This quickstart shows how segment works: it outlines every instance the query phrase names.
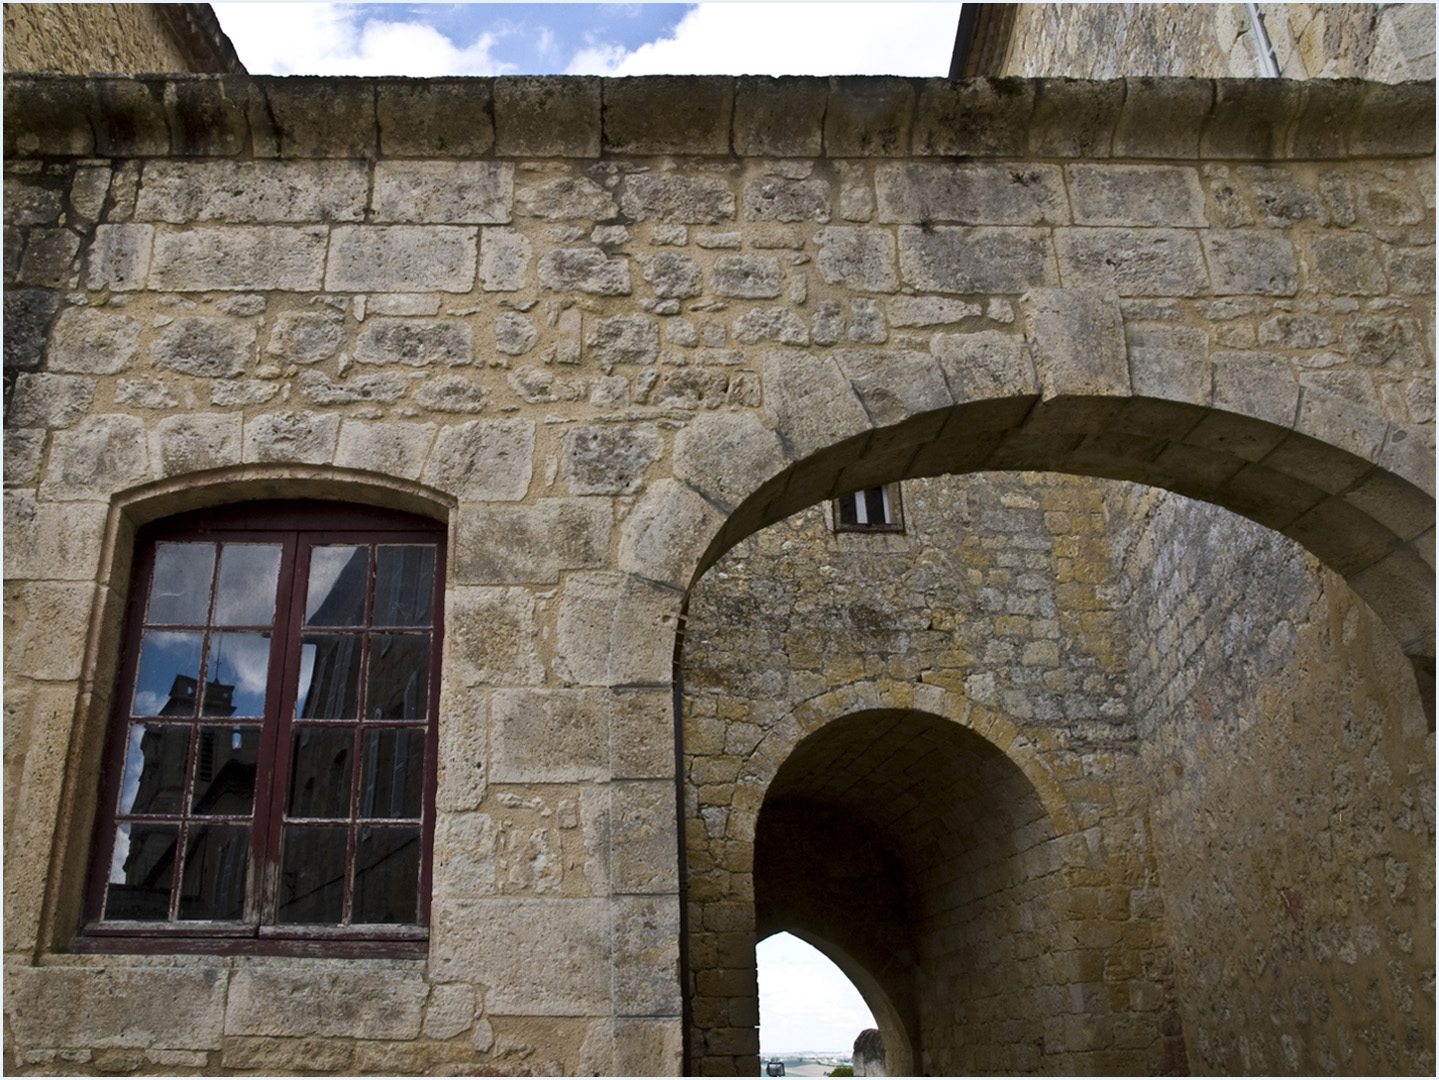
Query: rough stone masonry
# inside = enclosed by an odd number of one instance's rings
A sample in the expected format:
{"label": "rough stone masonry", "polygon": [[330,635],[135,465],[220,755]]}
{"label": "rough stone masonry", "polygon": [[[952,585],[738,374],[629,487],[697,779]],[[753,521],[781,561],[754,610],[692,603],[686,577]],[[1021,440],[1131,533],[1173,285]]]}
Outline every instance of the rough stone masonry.
{"label": "rough stone masonry", "polygon": [[[1175,912],[1204,911],[1225,884],[1185,878],[1186,909],[1145,891],[1175,834],[1127,838],[1120,825],[1149,820],[1140,766],[1180,757],[1185,737],[1156,716],[1145,752],[1095,752],[1053,785],[1004,686],[950,655],[941,686],[883,662],[908,696],[854,679],[777,719],[783,737],[759,743],[735,691],[715,706],[725,744],[684,754],[735,758],[750,777],[707,819],[677,806],[673,659],[685,598],[701,573],[752,534],[842,491],[913,477],[1031,469],[1138,482],[1215,504],[1287,536],[1324,564],[1338,622],[1375,635],[1378,671],[1433,679],[1434,97],[1431,83],[690,78],[298,79],[7,76],[5,90],[6,1068],[21,1072],[633,1073],[748,1070],[757,1052],[752,983],[757,884],[742,880],[766,790],[812,792],[829,759],[801,738],[826,723],[935,750],[968,786],[957,838],[1002,794],[1005,825],[970,848],[925,849],[983,868],[993,889],[947,912],[910,958],[924,975],[881,1025],[913,1017],[915,1059],[931,1070],[1173,1067],[1177,1039],[1210,1068],[1283,1068],[1311,982],[1285,987],[1279,1037],[1252,1053],[1238,1032],[1181,1027],[1237,983],[1213,939],[1176,931]],[[430,940],[422,959],[91,954],[74,951],[135,529],[189,509],[271,497],[342,500],[416,511],[450,525]],[[1179,663],[1107,628],[1096,582],[1060,582],[1052,594],[1064,636],[1013,620],[1001,630],[1039,674],[1075,665],[1082,695],[1126,701],[1125,662],[1148,672],[1143,708],[1210,709],[1167,666]],[[1358,868],[1394,900],[1391,935],[1422,953],[1384,974],[1412,1008],[1376,1038],[1373,1061],[1432,1070],[1432,931],[1405,897],[1432,895],[1432,734],[1422,735],[1417,820],[1429,829],[1429,860],[1367,853]],[[1101,524],[1047,514],[1175,514],[1146,559],[1180,558],[1183,512],[1054,482],[1012,508],[1149,597],[1175,636],[1195,620],[1150,569],[1125,570]],[[958,1002],[953,968],[987,920],[1004,920],[1014,950],[1079,935],[1076,949],[1012,955],[1058,1023],[1004,1031],[969,1059],[960,1033],[998,1018]],[[680,861],[679,813],[724,849],[733,902],[681,909],[703,866]],[[1406,681],[1367,721],[1411,736],[1421,691]],[[1352,772],[1361,792],[1416,800],[1392,768]],[[809,851],[818,840],[776,800],[773,835]],[[1154,821],[1183,823],[1189,796],[1158,793]],[[1379,954],[1363,922],[1336,962]],[[697,915],[715,936],[706,955],[681,928]],[[939,863],[923,895],[952,899]],[[1368,636],[1342,662],[1367,664]]]}

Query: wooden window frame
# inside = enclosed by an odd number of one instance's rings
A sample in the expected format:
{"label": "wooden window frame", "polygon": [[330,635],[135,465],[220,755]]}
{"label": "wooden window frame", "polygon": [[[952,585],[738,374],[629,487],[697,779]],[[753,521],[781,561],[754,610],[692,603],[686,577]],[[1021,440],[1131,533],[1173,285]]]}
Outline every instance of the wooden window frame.
{"label": "wooden window frame", "polygon": [[[138,534],[100,782],[100,803],[92,840],[81,929],[73,944],[74,952],[237,955],[317,955],[337,957],[424,957],[428,951],[438,747],[438,716],[447,535],[444,523],[400,511],[324,501],[275,500],[231,505],[183,514],[142,527]],[[309,567],[300,568],[301,552],[328,544],[418,544],[434,544],[435,553],[419,842],[415,924],[290,925],[276,921],[287,780],[292,763],[292,728],[317,723],[295,716]],[[119,818],[119,807],[146,607],[158,548],[164,542],[282,542],[277,599],[251,816],[246,878],[246,910],[254,916],[241,922],[108,920],[102,914]],[[353,805],[342,830],[346,838],[346,876],[342,903],[347,914],[355,892],[350,870],[358,830],[368,827]],[[414,722],[357,719],[335,724],[352,726],[357,740],[369,729],[420,727]],[[375,565],[371,557],[366,580],[366,613],[374,605]],[[369,615],[358,632],[367,639],[377,632]],[[352,791],[359,790],[360,761],[352,761]],[[194,811],[182,806],[180,817],[189,822]]]}
{"label": "wooden window frame", "polygon": [[[832,510],[833,532],[838,533],[850,532],[863,533],[903,533],[905,529],[900,487],[899,481],[881,485],[875,485],[832,499]],[[844,522],[843,517],[843,501],[848,498],[862,496],[874,490],[880,490],[889,509],[890,519],[886,521]]]}

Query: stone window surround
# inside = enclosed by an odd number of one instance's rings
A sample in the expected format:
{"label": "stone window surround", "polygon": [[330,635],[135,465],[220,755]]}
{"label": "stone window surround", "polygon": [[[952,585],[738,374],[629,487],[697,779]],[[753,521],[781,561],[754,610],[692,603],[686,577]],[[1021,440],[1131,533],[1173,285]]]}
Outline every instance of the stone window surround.
{"label": "stone window surround", "polygon": [[[193,924],[177,932],[174,922],[136,929],[135,922],[106,928],[99,916],[104,896],[104,871],[115,827],[113,804],[118,793],[118,770],[111,759],[123,754],[123,739],[110,737],[98,785],[101,800],[91,841],[85,912],[88,919],[71,945],[75,953],[123,953],[241,955],[290,955],[401,959],[422,958],[428,953],[430,884],[434,832],[439,700],[446,565],[446,525],[413,512],[429,509],[395,492],[343,492],[366,502],[321,502],[334,492],[292,477],[286,482],[265,484],[258,492],[241,483],[239,490],[261,501],[228,501],[237,494],[230,484],[198,485],[126,508],[148,524],[130,520],[122,507],[112,518],[112,539],[125,538],[110,552],[136,553],[132,564],[111,566],[117,578],[130,578],[132,600],[148,572],[142,552],[165,538],[202,536],[218,522],[222,535],[242,534],[247,525],[234,525],[235,513],[277,508],[278,531],[297,530],[315,539],[370,537],[426,539],[437,544],[426,735],[417,925],[369,927],[353,932],[347,927],[276,926],[261,895],[258,931],[253,923],[240,933],[207,933]],[[256,790],[253,834],[272,832],[270,856],[250,865],[248,888],[262,894],[267,868],[279,865],[276,845],[281,817],[277,779],[267,793],[263,777]],[[90,649],[96,672],[125,670],[143,611],[127,611],[125,633],[106,635],[114,645]],[[130,722],[117,690],[115,711],[105,724],[117,732]],[[280,682],[294,674],[288,663],[269,675],[272,700]],[[277,722],[273,699],[263,723],[267,729]],[[198,501],[203,506],[224,499],[212,509],[187,510]],[[266,500],[278,491],[301,499]],[[304,570],[296,576],[297,588],[309,577]],[[128,604],[123,594],[115,598],[117,609]]]}

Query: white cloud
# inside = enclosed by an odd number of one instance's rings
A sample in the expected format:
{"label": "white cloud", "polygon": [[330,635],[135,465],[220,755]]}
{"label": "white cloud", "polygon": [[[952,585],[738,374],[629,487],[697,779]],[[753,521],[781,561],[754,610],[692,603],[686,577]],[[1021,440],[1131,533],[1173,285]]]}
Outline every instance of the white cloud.
{"label": "white cloud", "polygon": [[629,53],[617,46],[596,45],[579,51],[570,63],[567,73],[624,76],[655,74],[728,74],[787,75],[878,74],[913,76],[946,76],[959,16],[960,4],[914,4],[704,3],[685,15],[671,37],[644,44]]}
{"label": "white cloud", "polygon": [[433,28],[422,23],[366,19],[350,4],[311,4],[221,3],[213,5],[224,29],[251,74],[442,76],[447,75],[499,75],[515,69],[492,55],[499,38],[490,32],[479,35],[473,43],[461,48]]}

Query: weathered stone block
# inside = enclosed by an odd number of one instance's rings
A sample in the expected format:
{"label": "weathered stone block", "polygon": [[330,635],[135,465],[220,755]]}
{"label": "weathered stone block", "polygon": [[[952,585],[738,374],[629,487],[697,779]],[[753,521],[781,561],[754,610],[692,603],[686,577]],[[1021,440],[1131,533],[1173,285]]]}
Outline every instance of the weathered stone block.
{"label": "weathered stone block", "polygon": [[213,378],[233,377],[243,373],[253,364],[256,329],[253,323],[236,319],[188,316],[177,319],[161,330],[150,346],[150,358],[153,366],[185,374]]}
{"label": "weathered stone block", "polygon": [[899,156],[908,152],[915,104],[914,88],[909,80],[881,77],[831,77],[828,105],[824,117],[824,144],[826,155],[832,158],[883,156]]}
{"label": "weathered stone block", "polygon": [[726,181],[705,177],[688,177],[665,174],[642,173],[626,176],[620,196],[620,207],[624,214],[635,220],[654,220],[687,224],[714,224],[735,218],[736,206],[734,193]]}
{"label": "weathered stone block", "polygon": [[933,297],[895,296],[886,302],[889,322],[893,327],[924,327],[959,322],[965,319],[982,315],[984,309],[979,305],[944,297]]}
{"label": "weathered stone block", "polygon": [[1075,224],[1094,226],[1206,226],[1204,193],[1195,168],[1163,165],[1110,165],[1072,164],[1066,167],[1069,195],[1073,205]]}
{"label": "weathered stone block", "polygon": [[836,441],[869,429],[873,424],[834,358],[821,358],[793,350],[766,352],[762,367],[762,384],[766,409],[775,421],[774,429],[784,445],[789,456],[797,460]]}
{"label": "weathered stone block", "polygon": [[76,257],[80,246],[80,237],[66,228],[42,229],[29,229],[19,270],[18,278],[19,284],[56,288],[71,286]]}
{"label": "weathered stone block", "polygon": [[333,460],[341,418],[337,413],[328,415],[307,411],[288,411],[261,415],[246,422],[244,429],[243,458],[246,462],[269,462],[327,464]]}
{"label": "weathered stone block", "polygon": [[623,896],[611,900],[615,1000],[618,1014],[624,1016],[649,1017],[679,1014],[681,1005],[681,987],[677,977],[680,927],[679,902],[676,896]]}
{"label": "weathered stone block", "polygon": [[1063,176],[1058,166],[1040,164],[1006,165],[983,163],[934,164],[928,163],[888,163],[875,166],[875,189],[880,222],[912,224],[940,222],[987,225],[1066,224],[1070,221]]}
{"label": "weathered stone block", "polygon": [[16,487],[33,488],[38,482],[48,433],[39,428],[8,428],[4,433],[3,466],[5,487]]}
{"label": "weathered stone block", "polygon": [[[442,814],[437,821],[434,845],[434,897],[442,901],[463,897],[478,897],[492,895],[496,892],[496,830],[491,815],[474,813]],[[474,1022],[473,1013],[462,1027],[467,1028]],[[450,988],[441,984],[433,989],[437,991]]]}
{"label": "weathered stone block", "polygon": [[381,223],[432,224],[504,224],[510,222],[513,193],[513,165],[508,161],[462,161],[380,162],[375,165],[373,221]]}
{"label": "weathered stone block", "polygon": [[242,458],[242,418],[239,414],[194,413],[166,417],[159,422],[150,438],[151,454],[161,475],[172,476],[199,472],[238,464]]}
{"label": "weathered stone block", "polygon": [[1211,356],[1213,372],[1213,407],[1262,420],[1286,429],[1294,427],[1298,407],[1300,387],[1295,372],[1284,357],[1270,353],[1215,352]]}
{"label": "weathered stone block", "polygon": [[675,437],[674,474],[710,499],[733,508],[766,480],[783,470],[790,464],[775,433],[764,426],[758,417],[748,412],[718,412],[699,415]]}
{"label": "weathered stone block", "polygon": [[911,226],[899,227],[899,252],[901,276],[905,283],[924,290],[964,294],[993,292],[1018,293],[1033,287],[1057,286],[1059,277],[1048,230],[1027,228],[938,226],[928,230]]}
{"label": "weathered stone block", "polygon": [[563,177],[546,182],[522,187],[515,192],[516,199],[527,214],[549,221],[561,221],[571,219],[602,221],[615,217],[619,210],[610,194],[593,180],[582,177]]}
{"label": "weathered stone block", "polygon": [[88,290],[129,291],[144,288],[149,268],[154,230],[153,226],[136,224],[97,225],[94,241],[88,255],[88,265],[85,283]]}
{"label": "weathered stone block", "polygon": [[346,419],[341,426],[335,457],[335,465],[413,479],[419,478],[436,430],[436,425],[398,422],[370,423]]}
{"label": "weathered stone block", "polygon": [[219,1049],[228,981],[216,968],[123,968],[17,967],[7,974],[7,1016],[19,1044],[32,1047],[164,1047]]}
{"label": "weathered stone block", "polygon": [[281,312],[276,318],[265,351],[267,355],[275,356],[296,364],[311,364],[333,356],[344,342],[345,336],[344,316],[333,312],[289,312]]}
{"label": "weathered stone block", "polygon": [[323,227],[257,226],[210,226],[180,231],[160,230],[156,232],[149,279],[151,289],[182,292],[212,290],[271,290],[306,291],[319,289],[324,271],[327,229]]}
{"label": "weathered stone block", "polygon": [[7,173],[4,178],[4,224],[14,226],[54,225],[58,223],[64,204],[64,190],[27,181],[23,176]]}
{"label": "weathered stone block", "polygon": [[332,291],[357,291],[404,292],[417,291],[468,292],[475,282],[477,251],[477,231],[475,227],[398,225],[394,226],[340,226],[331,230],[328,261],[325,273],[325,288]]}
{"label": "weathered stone block", "polygon": [[829,184],[822,180],[791,180],[775,177],[766,177],[746,182],[744,188],[745,221],[799,222],[804,221],[828,222],[830,218]]}
{"label": "weathered stone block", "polygon": [[533,685],[543,680],[543,671],[534,648],[537,631],[534,616],[534,597],[522,588],[488,588],[457,586],[451,588],[450,610],[447,614],[445,662],[461,685],[497,684],[515,686]]}
{"label": "weathered stone block", "polygon": [[532,247],[528,237],[508,229],[485,228],[481,231],[479,275],[481,286],[486,291],[516,291],[524,286],[532,256]]}
{"label": "weathered stone block", "polygon": [[1316,284],[1325,291],[1337,295],[1380,295],[1387,291],[1387,281],[1374,238],[1362,235],[1330,234],[1314,234],[1309,237],[1310,271]]}
{"label": "weathered stone block", "polygon": [[733,328],[735,339],[741,343],[774,342],[789,345],[809,345],[810,333],[801,318],[788,308],[777,307],[766,309],[752,309],[736,319]]}
{"label": "weathered stone block", "polygon": [[737,154],[783,157],[818,157],[823,151],[823,121],[828,95],[828,86],[825,80],[812,78],[748,76],[738,79],[735,90],[733,129],[734,150]]}
{"label": "weathered stone block", "polygon": [[615,699],[605,690],[516,690],[496,690],[493,700],[493,759],[490,779],[497,783],[565,783],[609,780],[611,731],[608,715]]}
{"label": "weathered stone block", "polygon": [[[479,983],[486,985],[485,1008],[490,1016],[603,1015],[610,1007],[609,915],[607,901],[580,899],[504,899],[500,900],[458,900],[437,904],[431,963],[437,981]],[[468,928],[486,926],[484,935],[474,935]]]}
{"label": "weathered stone block", "polygon": [[377,126],[374,93],[354,94],[343,81],[325,77],[291,76],[251,81],[256,92],[249,100],[249,118],[255,157],[298,158],[373,159],[377,153]]}
{"label": "weathered stone block", "polygon": [[538,273],[541,284],[554,291],[578,291],[607,296],[630,295],[631,283],[628,260],[624,258],[611,259],[599,248],[572,248],[549,251],[539,260]]}
{"label": "weathered stone block", "polygon": [[671,696],[662,690],[648,690],[627,688],[612,693],[607,706],[610,722],[610,748],[611,774],[614,779],[665,779],[673,774],[674,750],[673,709]]}
{"label": "weathered stone block", "polygon": [[616,781],[611,788],[611,869],[615,891],[621,893],[669,893],[677,890],[677,865],[674,785],[661,781]]}
{"label": "weathered stone block", "polygon": [[670,252],[663,252],[644,261],[644,280],[651,284],[657,297],[666,298],[685,298],[699,295],[702,290],[702,274],[698,265],[686,255]]}
{"label": "weathered stone block", "polygon": [[898,291],[899,283],[895,273],[895,240],[890,230],[864,227],[832,226],[818,231],[813,239],[820,250],[815,264],[826,283],[843,285],[848,288],[872,292],[892,293]]}
{"label": "weathered stone block", "polygon": [[894,424],[920,413],[947,407],[953,403],[940,363],[928,353],[909,350],[880,350],[836,349],[833,356],[876,426]]}
{"label": "weathered stone block", "polygon": [[109,499],[110,495],[148,477],[148,458],[143,420],[120,414],[90,415],[73,429],[56,433],[52,438],[48,468],[39,492],[43,498],[69,500]]}
{"label": "weathered stone block", "polygon": [[1040,157],[1110,157],[1113,135],[1120,113],[1124,96],[1124,85],[1118,82],[1094,82],[1060,79],[1046,79],[1035,83],[1034,109],[1030,119],[1028,134],[1028,149],[1032,155]]}
{"label": "weathered stone block", "polygon": [[1038,394],[1040,387],[1033,360],[1019,337],[995,331],[982,331],[966,334],[935,334],[931,340],[931,348],[945,373],[948,385],[955,401],[961,403],[997,398]]}
{"label": "weathered stone block", "polygon": [[531,420],[512,419],[492,421],[472,421],[458,426],[442,428],[424,473],[424,481],[467,500],[519,501],[527,494],[533,470],[535,426]]}
{"label": "weathered stone block", "polygon": [[8,578],[85,581],[95,579],[104,531],[106,508],[105,503],[38,502],[31,491],[6,491],[4,506],[4,575]]}
{"label": "weathered stone block", "polygon": [[1203,329],[1150,324],[1125,329],[1131,384],[1135,395],[1208,406],[1210,402],[1211,377],[1208,361],[1208,335]]}
{"label": "weathered stone block", "polygon": [[710,539],[723,524],[723,519],[716,509],[692,489],[679,481],[664,479],[653,484],[648,492],[630,512],[622,527],[617,562],[621,570],[682,589],[688,587],[700,558]]}
{"label": "weathered stone block", "polygon": [[409,384],[405,376],[396,372],[352,376],[338,383],[320,371],[307,370],[299,374],[294,383],[301,399],[308,403],[320,405],[337,405],[363,401],[374,401],[391,405],[404,395]]}
{"label": "weathered stone block", "polygon": [[96,586],[89,583],[60,583],[41,581],[5,581],[4,608],[6,639],[6,671],[11,678],[59,681],[79,679],[84,658],[85,636],[93,606]]}
{"label": "weathered stone block", "polygon": [[1214,89],[1211,81],[1186,78],[1126,78],[1123,105],[1114,131],[1113,152],[1119,157],[1191,160],[1199,156],[1200,138],[1204,122],[1212,107]]}
{"label": "weathered stone block", "polygon": [[726,77],[681,77],[657,75],[632,78],[606,79],[603,83],[604,117],[603,139],[605,152],[646,155],[675,153],[727,155],[730,151],[730,130],[733,105],[733,80]]}
{"label": "weathered stone block", "polygon": [[490,83],[478,79],[429,77],[421,79],[386,79],[378,82],[376,89],[376,111],[380,152],[383,157],[440,157],[475,158],[487,154],[494,146],[495,138]]}
{"label": "weathered stone block", "polygon": [[51,321],[59,307],[60,295],[49,289],[19,289],[7,287],[4,291],[4,334],[3,349],[4,367],[7,372],[35,370],[41,366],[44,348]]}
{"label": "weathered stone block", "polygon": [[646,1019],[636,1018],[617,1018],[615,1022],[614,1051],[614,1070],[617,1075],[676,1075],[683,1070],[683,1024],[679,1018]]}
{"label": "weathered stone block", "polygon": [[69,308],[57,318],[51,338],[48,367],[50,371],[89,374],[112,374],[128,369],[137,355],[140,329],[136,320],[122,314],[87,308]]}
{"label": "weathered stone block", "polygon": [[564,584],[557,624],[560,656],[572,679],[582,685],[664,685],[669,680],[673,654],[673,639],[680,595],[674,589],[616,572],[584,572],[569,575]]}
{"label": "weathered stone block", "polygon": [[471,329],[468,323],[457,320],[430,320],[381,318],[367,322],[357,337],[354,354],[356,362],[364,364],[402,364],[413,367],[423,367],[438,364],[450,367],[472,364],[473,358]]}
{"label": "weathered stone block", "polygon": [[569,489],[575,495],[632,494],[643,488],[645,471],[663,455],[664,439],[653,427],[626,425],[585,425],[569,429],[563,437],[564,472]]}
{"label": "weathered stone block", "polygon": [[1208,261],[1213,292],[1218,295],[1251,294],[1285,296],[1293,295],[1298,290],[1298,273],[1292,244],[1281,232],[1242,230],[1205,231],[1202,240],[1205,256]]}
{"label": "weathered stone block", "polygon": [[496,152],[507,156],[597,158],[601,148],[601,80],[593,78],[528,77],[524,78],[500,77],[494,83]]}
{"label": "weathered stone block", "polygon": [[414,1039],[419,1035],[423,1006],[430,989],[419,972],[381,971],[328,971],[310,972],[293,969],[251,969],[240,970],[231,977],[225,1011],[224,1031],[227,1036],[289,1037],[315,1034],[330,1038]]}
{"label": "weathered stone block", "polygon": [[181,225],[209,221],[238,224],[330,222],[356,222],[363,219],[368,193],[368,178],[362,161],[175,161],[158,160],[145,163],[135,206],[135,219]]}
{"label": "weathered stone block", "polygon": [[1034,87],[1030,79],[1008,78],[929,79],[922,82],[913,127],[912,145],[915,155],[949,157],[1020,156],[1024,153],[1026,128],[1033,107]]}
{"label": "weathered stone block", "polygon": [[1120,296],[1195,296],[1206,290],[1205,266],[1198,239],[1193,231],[1162,228],[1131,229],[1123,228],[1071,228],[1056,231],[1056,242],[1062,275],[1066,282],[1078,286],[1116,291]]}
{"label": "weathered stone block", "polygon": [[713,287],[718,295],[753,299],[778,297],[781,290],[782,278],[778,259],[766,256],[742,255],[722,255],[716,259],[713,274]]}
{"label": "weathered stone block", "polygon": [[562,570],[603,567],[608,560],[613,513],[608,499],[544,499],[533,506],[467,506],[458,514],[453,579],[459,583],[487,584],[551,583],[557,581]]}

